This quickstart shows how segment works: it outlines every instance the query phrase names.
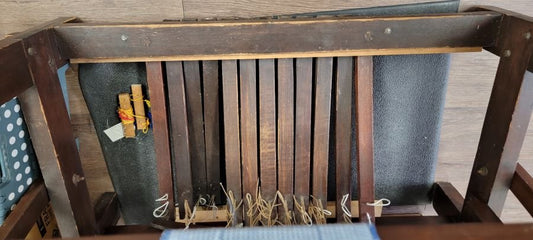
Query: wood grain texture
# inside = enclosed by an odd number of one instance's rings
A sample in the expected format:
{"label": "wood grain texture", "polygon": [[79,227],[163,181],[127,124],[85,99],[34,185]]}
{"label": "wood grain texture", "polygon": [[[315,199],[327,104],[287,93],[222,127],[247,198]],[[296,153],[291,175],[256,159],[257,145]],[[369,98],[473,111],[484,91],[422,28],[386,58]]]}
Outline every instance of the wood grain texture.
{"label": "wood grain texture", "polygon": [[527,211],[528,211],[531,216],[533,216],[533,178],[530,173],[528,173],[519,163],[516,168],[516,171],[512,180],[510,189],[522,204]]}
{"label": "wood grain texture", "polygon": [[518,38],[510,36],[520,36],[530,29],[531,25],[512,17],[505,17],[497,49],[509,49],[511,55],[501,57],[489,103],[469,184],[462,213],[462,217],[466,220],[470,219],[472,204],[470,204],[471,197],[489,205],[497,215],[501,214],[503,207],[515,169],[527,129],[522,127],[528,125],[531,116],[533,101],[533,74],[526,71],[533,49],[533,42],[524,38]]}
{"label": "wood grain texture", "polygon": [[309,200],[311,176],[310,178],[311,164],[311,152],[312,128],[311,130],[312,116],[313,76],[313,58],[296,58],[296,83],[295,130],[295,167],[294,178],[295,188],[294,190],[296,199],[299,201],[304,201],[305,206],[307,206]]}
{"label": "wood grain texture", "polygon": [[430,2],[427,0],[406,0],[378,1],[374,0],[370,1],[348,0],[336,0],[322,1],[318,0],[300,1],[290,1],[276,0],[272,1],[248,0],[209,0],[205,1],[189,0],[183,0],[184,18],[226,17],[250,17],[267,16],[298,13],[322,11],[353,8],[361,8],[410,3],[423,2]]}
{"label": "wood grain texture", "polygon": [[206,154],[205,144],[203,107],[202,94],[202,83],[200,73],[200,62],[196,61],[187,61],[183,63],[185,83],[186,100],[188,126],[189,130],[189,139],[191,159],[191,163],[193,186],[193,194],[195,198],[199,195],[205,195],[207,192]]}
{"label": "wood grain texture", "polygon": [[[238,76],[237,61],[229,61],[222,61],[222,78],[223,100],[224,127],[225,147],[226,184],[226,190],[233,192],[237,204],[242,198],[242,193],[240,148],[239,105]],[[239,224],[242,220],[242,208],[235,211],[233,225]],[[235,208],[237,206],[231,206]]]}
{"label": "wood grain texture", "polygon": [[[255,197],[259,180],[258,163],[258,134],[257,123],[258,125],[257,104],[258,100],[257,95],[257,75],[256,60],[239,60],[240,78],[240,103],[241,110],[240,114],[241,132],[241,140],[242,174],[243,194],[250,194]],[[249,219],[246,218],[244,223],[249,224]],[[246,207],[244,211],[248,211]]]}
{"label": "wood grain texture", "polygon": [[267,59],[259,61],[258,73],[259,77],[259,140],[260,170],[260,185],[263,198],[269,201],[273,201],[277,188],[277,180],[276,139],[276,106],[275,63],[273,59]]}
{"label": "wood grain texture", "polygon": [[[294,59],[277,59],[277,111],[277,136],[278,186],[277,190],[281,192],[287,202],[288,209],[292,212],[293,206],[293,201],[292,197],[294,193],[294,146],[295,142],[294,131],[295,111],[294,113],[295,104],[294,95],[295,97],[294,76]],[[280,214],[280,220],[283,221],[284,215]],[[280,213],[284,211],[283,208],[278,208]]]}
{"label": "wood grain texture", "polygon": [[64,236],[91,235],[97,233],[96,224],[82,167],[77,148],[58,77],[54,51],[58,48],[50,37],[52,33],[51,30],[44,30],[24,40],[23,44],[25,49],[32,48],[35,53],[26,55],[35,85],[34,89],[25,91],[21,98],[21,104],[24,110],[29,130],[46,185],[51,192],[50,197],[54,209],[63,208],[56,212],[58,224]]}
{"label": "wood grain texture", "polygon": [[359,204],[359,220],[363,219],[374,222],[374,207],[366,205],[369,203],[373,203],[375,198],[374,193],[374,163],[373,118],[373,62],[372,57],[357,57],[355,61],[355,81],[354,79],[355,89],[356,107],[355,118],[357,133],[356,139],[357,149],[358,188]]}
{"label": "wood grain texture", "polygon": [[[131,111],[133,115],[133,110],[130,99],[130,93],[120,93],[118,96],[119,103],[119,107],[125,111]],[[135,138],[136,134],[134,122],[123,122],[122,124],[123,126],[123,133],[125,138]],[[133,116],[132,117],[131,116],[132,120],[133,121]],[[127,115],[123,117],[128,117]]]}
{"label": "wood grain texture", "polygon": [[[160,196],[168,195],[169,206],[174,206],[175,201],[174,194],[173,180],[170,148],[167,117],[167,111],[164,86],[163,73],[161,62],[151,62],[146,64],[146,69],[148,89],[148,93],[151,102],[152,124],[154,139],[155,157],[158,175],[159,191],[158,190]],[[168,213],[165,217],[171,220],[175,217],[174,208],[170,207],[168,209]]]}
{"label": "wood grain texture", "polygon": [[131,93],[132,91],[131,97],[134,107],[134,112],[136,123],[137,129],[142,130],[147,128],[148,126],[147,125],[144,104],[145,104],[144,99],[142,85],[140,84],[132,84],[131,87]]}
{"label": "wood grain texture", "polygon": [[219,184],[221,181],[221,167],[220,163],[221,159],[220,144],[221,140],[220,133],[219,97],[219,61],[202,61],[203,85],[204,134],[205,138],[205,154],[207,182],[207,193],[215,196],[215,199],[222,199],[222,193]]}
{"label": "wood grain texture", "polygon": [[[185,82],[183,72],[183,66],[182,62],[166,62],[166,72],[170,117],[171,141],[172,147],[172,158],[174,162],[173,167],[174,167],[176,186],[177,193],[176,193],[178,206],[184,206],[186,200],[190,204],[194,204],[193,199],[193,193],[190,140],[189,135],[187,107],[187,102],[185,90]],[[180,216],[184,216],[185,212],[185,207],[180,207]]]}
{"label": "wood grain texture", "polygon": [[315,100],[314,121],[313,144],[312,187],[312,195],[322,202],[322,206],[326,206],[327,196],[327,183],[329,151],[330,133],[331,120],[330,116],[331,110],[333,68],[333,58],[317,58],[315,64]]}
{"label": "wood grain texture", "polygon": [[[336,211],[339,213],[343,212],[342,209],[342,200],[344,195],[348,193],[348,200],[351,200],[352,171],[351,162],[351,148],[352,144],[351,140],[352,108],[352,99],[354,75],[354,58],[349,57],[337,58],[336,80],[335,99],[336,97],[335,106],[335,166],[336,188]],[[337,214],[337,222],[343,222],[343,214]],[[351,206],[346,205],[346,206],[349,211]]]}
{"label": "wood grain texture", "polygon": [[1,88],[0,97],[0,102],[6,102],[33,85],[33,81],[27,66],[28,64],[26,59],[22,42],[19,41],[0,48],[0,90]]}
{"label": "wood grain texture", "polygon": [[[218,22],[196,22],[145,24],[65,24],[55,28],[63,55],[68,58],[86,58],[100,60],[120,58],[165,57],[176,57],[190,60],[195,58],[205,60],[219,59],[260,58],[280,58],[301,57],[310,52],[314,54],[326,53],[332,56],[344,56],[357,55],[358,51],[372,49],[385,51],[393,49],[420,48],[445,48],[493,46],[502,15],[489,12],[467,13],[413,17],[387,17],[370,19],[362,17],[350,17],[339,19],[297,19]],[[318,32],[325,37],[308,38]],[[172,39],[178,38],[182,44],[172,44]],[[393,31],[389,34],[384,33],[384,28],[389,28]],[[225,34],[232,31],[231,35]]]}
{"label": "wood grain texture", "polygon": [[59,16],[76,16],[83,21],[97,22],[108,21],[124,22],[133,21],[161,21],[165,19],[183,19],[182,5],[182,1],[167,0],[154,2],[127,0],[111,0],[81,1],[77,0],[71,1],[57,1],[51,0],[29,1],[0,1],[0,38],[5,35],[10,33],[22,31],[30,27],[55,18]]}
{"label": "wood grain texture", "polygon": [[0,239],[23,239],[35,224],[42,212],[48,205],[49,201],[45,185],[42,180],[37,180],[32,184],[28,190],[20,199],[13,210],[9,214],[0,228]]}

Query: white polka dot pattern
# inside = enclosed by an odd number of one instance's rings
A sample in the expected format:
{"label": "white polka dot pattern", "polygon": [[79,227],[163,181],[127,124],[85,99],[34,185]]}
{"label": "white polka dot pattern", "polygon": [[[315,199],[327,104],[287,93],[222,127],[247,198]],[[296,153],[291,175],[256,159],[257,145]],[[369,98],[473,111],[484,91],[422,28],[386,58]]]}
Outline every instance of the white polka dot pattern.
{"label": "white polka dot pattern", "polygon": [[0,106],[0,163],[3,173],[0,178],[0,226],[3,221],[10,210],[17,202],[35,179],[38,174],[38,170],[31,142],[27,133],[27,128],[24,122],[23,116],[23,112],[16,98]]}

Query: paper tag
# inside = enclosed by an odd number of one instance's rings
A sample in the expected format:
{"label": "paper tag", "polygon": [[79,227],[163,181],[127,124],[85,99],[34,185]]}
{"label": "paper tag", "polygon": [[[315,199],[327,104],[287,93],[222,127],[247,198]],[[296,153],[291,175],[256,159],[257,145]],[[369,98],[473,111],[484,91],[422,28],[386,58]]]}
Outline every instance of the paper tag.
{"label": "paper tag", "polygon": [[105,130],[104,131],[104,132],[109,138],[112,142],[115,142],[123,138],[124,138],[124,134],[122,122],[117,124]]}

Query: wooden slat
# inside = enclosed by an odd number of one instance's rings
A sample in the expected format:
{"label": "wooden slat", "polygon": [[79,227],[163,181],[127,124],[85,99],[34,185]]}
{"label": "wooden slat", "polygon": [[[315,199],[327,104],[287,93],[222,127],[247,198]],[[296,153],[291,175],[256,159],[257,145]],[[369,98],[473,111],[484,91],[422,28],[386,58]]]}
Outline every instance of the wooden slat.
{"label": "wooden slat", "polygon": [[[255,197],[259,180],[258,167],[258,148],[257,144],[258,140],[257,133],[257,87],[256,64],[256,60],[239,60],[240,78],[240,103],[241,110],[240,114],[241,132],[241,136],[242,176],[243,194],[250,194]],[[245,217],[245,224],[249,225],[249,219]],[[247,205],[245,205],[245,211],[247,211]]]}
{"label": "wooden slat", "polygon": [[[336,182],[336,209],[338,213],[342,213],[342,199],[345,194],[348,194],[348,201],[351,201],[351,184],[352,180],[351,157],[351,143],[352,103],[352,95],[353,91],[352,84],[354,76],[353,73],[354,66],[352,57],[341,57],[337,59],[336,84],[336,89],[335,93],[336,99],[335,112],[336,116],[335,131],[335,156],[336,162],[335,166]],[[337,214],[337,222],[343,222],[343,214]],[[350,210],[350,207],[347,203],[346,207]]]}
{"label": "wooden slat", "polygon": [[215,196],[215,199],[221,199],[221,191],[219,183],[221,182],[220,157],[220,141],[219,102],[219,61],[202,61],[203,83],[204,125],[205,135],[205,148],[207,184],[207,193]]}
{"label": "wooden slat", "polygon": [[506,225],[500,224],[449,224],[427,225],[418,225],[406,226],[402,225],[377,227],[378,234],[382,240],[420,240],[424,239],[441,240],[447,240],[451,239],[458,240],[476,239],[491,240],[511,239],[516,240],[527,240],[531,239],[531,233],[533,230],[533,224],[510,224]]}
{"label": "wooden slat", "polygon": [[188,123],[190,143],[191,164],[193,185],[193,196],[197,196],[202,194],[206,194],[207,184],[206,168],[205,149],[204,124],[201,83],[200,72],[200,63],[196,61],[187,61],[183,63],[187,104]]}
{"label": "wooden slat", "polygon": [[148,93],[151,103],[152,124],[154,139],[154,146],[158,176],[159,190],[158,192],[160,196],[168,195],[168,200],[169,204],[167,217],[171,220],[174,219],[174,207],[174,192],[170,148],[168,128],[166,103],[162,67],[161,62],[150,62],[146,64],[146,68],[148,88]]}
{"label": "wooden slat", "polygon": [[531,24],[511,17],[505,17],[497,48],[505,50],[500,60],[483,127],[473,168],[471,175],[462,213],[462,217],[467,221],[473,219],[472,205],[469,201],[474,198],[489,205],[497,215],[501,213],[509,188],[531,115],[533,102],[533,73],[527,72],[526,70],[533,51],[533,42],[523,37],[524,32],[530,31]]}
{"label": "wooden slat", "polygon": [[2,225],[0,227],[0,239],[23,239],[34,225],[40,216],[42,211],[45,209],[48,204],[48,197],[46,189],[42,180],[38,180],[32,184],[28,190],[20,199],[13,210],[9,214]]}
{"label": "wooden slat", "polygon": [[[223,100],[224,122],[225,152],[226,176],[226,191],[232,191],[237,202],[238,203],[242,198],[240,149],[239,118],[239,100],[238,83],[237,62],[232,60],[227,61],[222,61],[222,78]],[[233,225],[239,224],[242,220],[242,208],[235,210]],[[235,208],[237,206],[231,206]]]}
{"label": "wooden slat", "polygon": [[28,68],[28,63],[25,56],[24,49],[21,42],[15,42],[13,44],[0,48],[0,103],[4,103],[22,92],[33,85],[32,77]]}
{"label": "wooden slat", "polygon": [[299,201],[303,200],[306,207],[309,199],[310,188],[311,152],[311,144],[312,134],[311,130],[312,112],[312,107],[313,63],[313,59],[309,58],[298,58],[296,61],[296,83],[295,136],[295,163],[294,182],[295,186],[294,190],[296,199]]}
{"label": "wooden slat", "polygon": [[30,71],[36,87],[26,90],[21,96],[21,101],[34,147],[46,186],[50,191],[51,204],[56,211],[58,224],[63,235],[67,237],[75,237],[79,235],[91,235],[97,233],[96,223],[88,192],[87,186],[82,168],[78,151],[63,96],[57,73],[57,67],[53,58],[54,52],[57,47],[50,39],[51,30],[45,30],[22,41],[25,49],[33,49],[27,56]]}
{"label": "wooden slat", "polygon": [[533,216],[533,178],[519,163],[516,168],[516,171],[512,180],[510,189],[517,198],[522,204],[527,211]]}
{"label": "wooden slat", "polygon": [[437,182],[434,186],[433,203],[433,207],[440,217],[441,216],[450,217],[454,220],[458,220],[463,206],[464,199],[461,195],[453,185],[447,182]]}
{"label": "wooden slat", "polygon": [[117,223],[120,217],[120,212],[118,198],[117,194],[114,192],[104,192],[99,198],[94,208],[95,216],[97,222],[97,226],[100,233],[104,233],[106,228],[113,226]]}
{"label": "wooden slat", "polygon": [[374,160],[373,155],[374,151],[373,142],[373,62],[372,57],[357,57],[355,61],[355,91],[354,95],[356,99],[356,111],[355,113],[357,134],[356,138],[357,150],[358,191],[359,201],[359,216],[360,220],[370,221],[374,222],[374,208],[366,204],[374,202]]}
{"label": "wooden slat", "polygon": [[264,60],[259,60],[259,131],[260,171],[260,185],[263,198],[269,201],[273,200],[277,189],[276,144],[276,119],[275,70],[274,59],[266,59]]}
{"label": "wooden slat", "polygon": [[326,206],[327,196],[327,187],[329,148],[330,136],[330,123],[332,83],[333,74],[332,70],[333,64],[333,58],[317,58],[315,66],[315,82],[316,86],[315,93],[314,130],[313,135],[313,150],[312,185],[312,195],[321,201],[323,206]]}
{"label": "wooden slat", "polygon": [[[193,192],[190,148],[187,107],[187,103],[185,91],[185,82],[183,72],[183,67],[182,62],[166,62],[166,68],[167,84],[170,114],[170,121],[172,152],[172,158],[174,162],[174,169],[176,180],[177,197],[176,202],[180,206],[183,206],[186,200],[191,206],[193,204]],[[184,216],[185,212],[185,207],[180,207],[180,216]],[[173,204],[168,207],[172,208]]]}
{"label": "wooden slat", "polygon": [[[278,124],[277,129],[278,133],[277,136],[278,178],[278,189],[283,195],[287,203],[288,208],[291,212],[293,208],[293,201],[292,197],[294,193],[293,189],[294,179],[294,119],[295,121],[294,114],[294,97],[295,93],[294,82],[294,73],[293,69],[294,61],[293,59],[279,59],[277,62],[277,92],[278,96],[277,111],[277,122]],[[286,215],[280,214],[280,221],[284,222],[282,218]],[[278,208],[281,213],[285,210],[282,208]]]}
{"label": "wooden slat", "polygon": [[[177,59],[188,60],[241,59],[297,57],[309,57],[321,53],[325,56],[354,56],[360,54],[363,49],[379,49],[385,53],[390,50],[435,48],[441,51],[451,51],[455,48],[468,48],[494,45],[501,15],[490,12],[476,12],[425,16],[383,17],[370,18],[364,17],[349,17],[335,20],[329,19],[294,19],[249,21],[165,23],[151,24],[65,24],[56,28],[63,54],[70,59],[104,59],[123,58],[168,57],[173,56]],[[392,31],[389,35],[383,31],[389,27]],[[175,39],[180,39],[180,44],[172,44]]]}

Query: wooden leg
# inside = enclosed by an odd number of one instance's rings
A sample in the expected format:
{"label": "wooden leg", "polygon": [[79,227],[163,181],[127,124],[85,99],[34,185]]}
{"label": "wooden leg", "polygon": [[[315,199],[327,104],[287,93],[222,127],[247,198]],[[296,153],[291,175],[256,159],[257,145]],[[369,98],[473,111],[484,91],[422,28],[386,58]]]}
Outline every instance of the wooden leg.
{"label": "wooden leg", "polygon": [[374,206],[368,206],[368,203],[373,203],[375,199],[374,194],[374,179],[373,144],[373,61],[372,57],[357,57],[355,63],[355,86],[356,110],[355,114],[356,120],[356,128],[357,135],[356,139],[357,149],[358,188],[359,194],[359,217],[360,221],[366,220],[374,223]]}
{"label": "wooden leg", "polygon": [[104,233],[105,229],[116,224],[120,217],[119,204],[117,194],[114,192],[106,192],[101,195],[96,204],[94,210],[98,228],[100,233]]}
{"label": "wooden leg", "polygon": [[450,183],[446,182],[438,182],[434,184],[433,202],[433,206],[438,215],[452,218],[453,220],[457,220],[460,216],[463,205],[464,199],[454,186]]}
{"label": "wooden leg", "polygon": [[25,91],[20,97],[21,104],[24,111],[33,144],[45,182],[50,194],[51,203],[56,212],[57,221],[63,237],[76,237],[80,235],[92,235],[97,233],[96,223],[76,144],[74,138],[73,131],[67,111],[57,73],[57,68],[54,58],[56,46],[51,39],[52,30],[44,30],[23,41],[35,86]]}
{"label": "wooden leg", "polygon": [[461,218],[467,221],[476,221],[475,204],[478,200],[483,204],[487,204],[498,216],[501,212],[515,169],[532,111],[533,99],[533,74],[526,72],[533,49],[533,41],[525,38],[524,34],[531,30],[531,24],[513,17],[505,17],[502,26],[501,35],[496,49],[501,49],[501,56],[480,139],[478,149],[470,179]]}
{"label": "wooden leg", "polygon": [[519,164],[518,164],[512,181],[510,189],[530,214],[533,217],[533,177]]}

